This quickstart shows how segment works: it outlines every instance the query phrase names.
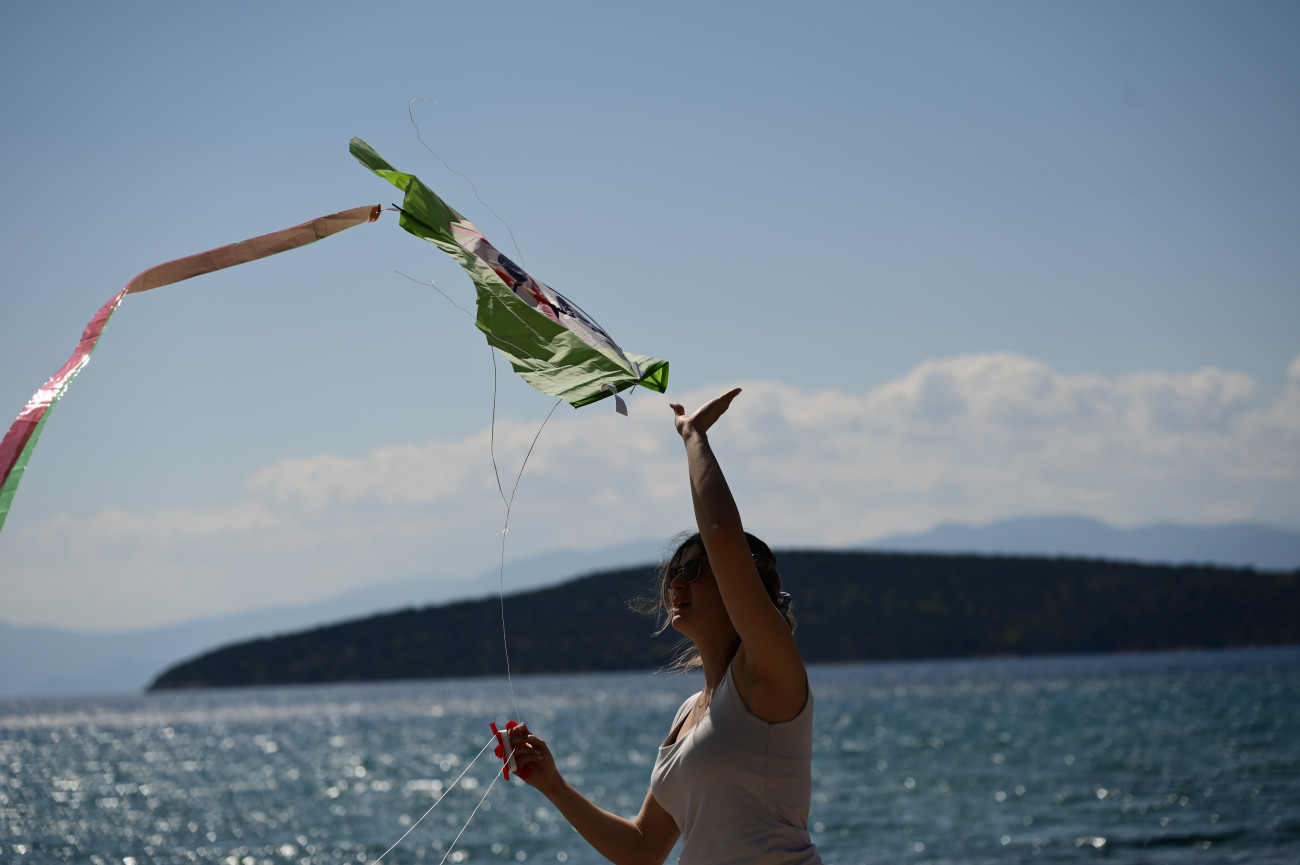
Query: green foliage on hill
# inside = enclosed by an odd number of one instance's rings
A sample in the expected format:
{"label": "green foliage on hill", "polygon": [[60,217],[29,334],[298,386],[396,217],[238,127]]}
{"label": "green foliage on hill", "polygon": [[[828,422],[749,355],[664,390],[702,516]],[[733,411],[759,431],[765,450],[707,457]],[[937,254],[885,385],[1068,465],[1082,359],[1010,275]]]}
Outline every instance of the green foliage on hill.
{"label": "green foliage on hill", "polygon": [[[794,594],[800,648],[808,662],[1137,651],[1300,643],[1300,572],[1272,573],[1199,566],[1158,566],[1100,560],[840,552],[787,551],[777,555],[787,589]],[[150,689],[437,678],[502,675],[505,670],[500,598],[492,598],[403,611],[225,647],[164,671]],[[654,622],[628,609],[627,600],[653,591],[650,566],[584,577],[555,587],[509,596],[504,601],[511,667],[515,674],[641,669],[662,667],[673,654],[674,633],[651,637]]]}

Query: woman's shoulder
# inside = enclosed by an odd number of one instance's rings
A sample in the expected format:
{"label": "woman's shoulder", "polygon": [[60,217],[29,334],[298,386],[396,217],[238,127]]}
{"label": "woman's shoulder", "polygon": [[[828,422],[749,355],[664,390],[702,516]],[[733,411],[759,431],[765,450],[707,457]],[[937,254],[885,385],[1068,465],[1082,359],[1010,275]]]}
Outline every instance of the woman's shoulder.
{"label": "woman's shoulder", "polygon": [[745,665],[742,647],[730,665],[718,689],[733,693],[737,702],[755,719],[766,724],[778,724],[792,722],[810,712],[812,704],[812,693],[805,669],[801,666],[798,671],[801,675],[776,683],[749,675]]}

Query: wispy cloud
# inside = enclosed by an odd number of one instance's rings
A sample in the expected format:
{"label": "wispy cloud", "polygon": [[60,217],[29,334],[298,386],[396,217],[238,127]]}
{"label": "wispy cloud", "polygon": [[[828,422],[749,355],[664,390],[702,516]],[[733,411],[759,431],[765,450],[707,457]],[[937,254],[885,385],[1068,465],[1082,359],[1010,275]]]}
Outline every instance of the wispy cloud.
{"label": "wispy cloud", "polygon": [[1300,403],[1300,364],[1292,363],[1289,389],[1274,403],[1259,406],[1254,382],[1240,374],[1208,368],[1186,373],[1138,372],[1113,378],[1058,373],[1041,362],[1014,353],[948,357],[922,363],[906,376],[865,394],[817,394],[812,400],[783,387],[759,385],[737,415],[747,417],[748,482],[776,479],[766,492],[770,518],[779,525],[797,526],[795,534],[828,543],[848,543],[890,532],[921,529],[941,520],[983,521],[1032,513],[1081,512],[1122,524],[1171,519],[1205,521],[1230,518],[1277,521],[1299,511],[1294,481],[1300,469],[1300,438],[1294,418]]}
{"label": "wispy cloud", "polygon": [[[905,376],[865,393],[803,390],[771,381],[749,382],[714,437],[750,526],[779,545],[844,545],[949,520],[976,522],[1035,513],[1082,513],[1125,525],[1162,520],[1294,522],[1300,504],[1300,356],[1290,364],[1285,392],[1263,401],[1249,376],[1210,367],[1189,372],[1141,371],[1114,377],[1061,373],[1032,358],[1010,352],[928,359]],[[5,618],[80,626],[125,627],[313,599],[374,582],[425,573],[452,580],[488,569],[498,554],[504,509],[485,428],[465,438],[386,446],[356,458],[329,454],[269,464],[246,480],[244,498],[221,506],[140,513],[107,511],[86,519],[62,517],[10,539]],[[561,547],[590,548],[672,533],[691,521],[684,465],[667,409],[642,399],[629,420],[596,410],[559,413],[549,422],[527,464],[511,520],[509,552],[522,556]],[[504,418],[495,425],[495,450],[505,496],[511,494],[517,471],[541,421]],[[673,394],[692,407],[713,393]]]}

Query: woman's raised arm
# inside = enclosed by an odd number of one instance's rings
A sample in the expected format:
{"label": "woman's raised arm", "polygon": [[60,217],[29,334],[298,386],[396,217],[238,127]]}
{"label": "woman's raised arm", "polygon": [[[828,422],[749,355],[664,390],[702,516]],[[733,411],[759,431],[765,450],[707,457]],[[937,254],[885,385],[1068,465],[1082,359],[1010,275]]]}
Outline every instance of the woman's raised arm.
{"label": "woman's raised arm", "polygon": [[769,723],[791,719],[801,711],[807,698],[807,673],[788,624],[763,585],[749,547],[738,508],[708,438],[708,433],[741,391],[736,387],[688,414],[680,404],[672,403],[677,431],[681,435],[687,451],[690,485],[697,526],[728,615],[742,642],[736,658],[743,681],[736,682],[750,710]]}

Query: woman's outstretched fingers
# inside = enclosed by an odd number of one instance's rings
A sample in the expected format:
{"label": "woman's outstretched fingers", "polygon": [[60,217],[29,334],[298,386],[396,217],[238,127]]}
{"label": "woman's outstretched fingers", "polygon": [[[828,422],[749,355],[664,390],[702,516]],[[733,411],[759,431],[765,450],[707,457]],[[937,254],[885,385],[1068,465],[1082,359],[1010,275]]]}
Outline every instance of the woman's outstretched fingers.
{"label": "woman's outstretched fingers", "polygon": [[741,388],[737,387],[703,404],[694,413],[687,415],[682,405],[678,403],[669,403],[675,415],[674,421],[679,434],[685,434],[688,430],[693,429],[699,432],[706,432],[728,408],[737,395],[741,392]]}

